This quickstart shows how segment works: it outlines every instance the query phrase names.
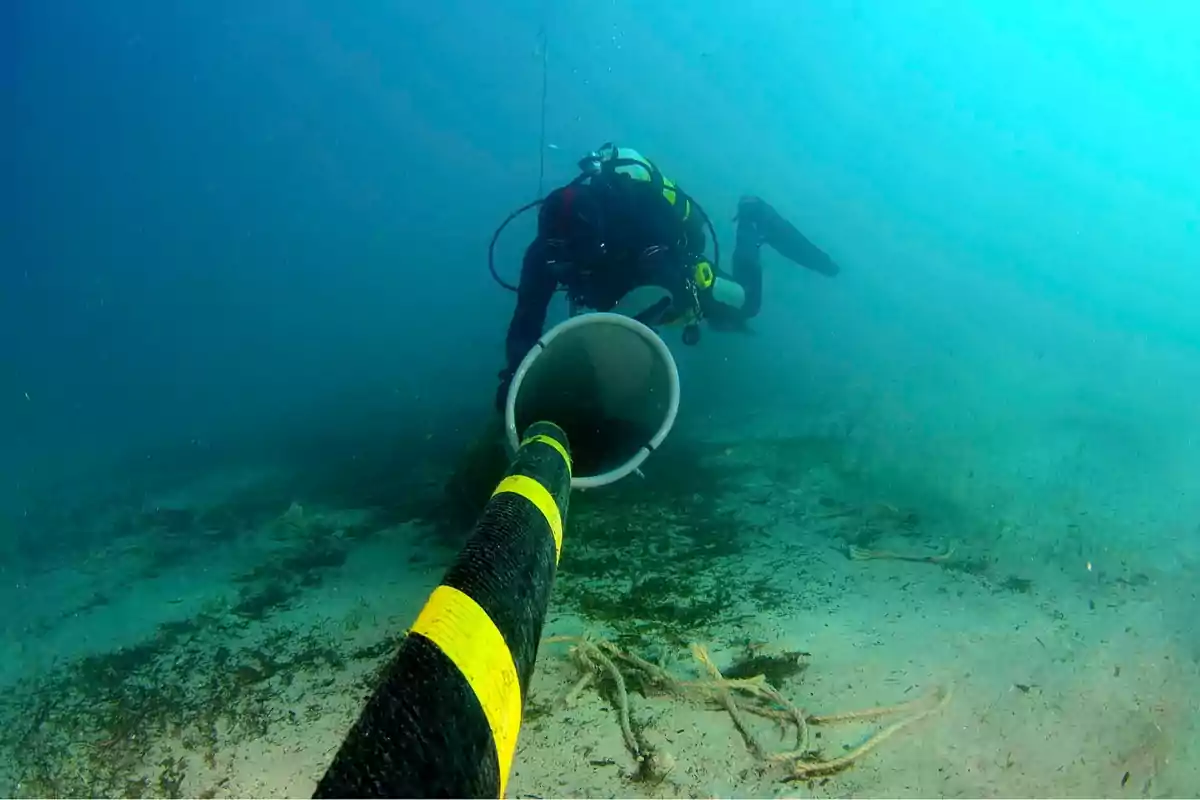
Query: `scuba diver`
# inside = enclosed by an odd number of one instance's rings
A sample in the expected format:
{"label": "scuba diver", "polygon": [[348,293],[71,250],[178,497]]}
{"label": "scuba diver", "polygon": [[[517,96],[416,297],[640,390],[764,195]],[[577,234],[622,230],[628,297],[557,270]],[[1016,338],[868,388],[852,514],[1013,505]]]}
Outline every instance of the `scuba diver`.
{"label": "scuba diver", "polygon": [[[761,246],[767,244],[790,261],[829,277],[837,275],[840,267],[762,199],[750,196],[741,198],[736,216],[737,232],[731,276],[719,268],[719,249],[712,223],[698,203],[638,151],[609,143],[579,160],[580,175],[544,198],[515,211],[496,231],[489,254],[489,267],[498,283],[517,292],[517,303],[506,337],[506,360],[495,399],[496,407],[502,410],[515,370],[542,334],[551,297],[560,288],[566,289],[572,317],[582,309],[610,311],[630,292],[646,285],[665,290],[667,296],[633,316],[650,327],[683,325],[683,342],[691,346],[699,341],[699,323],[706,320],[714,330],[745,330],[745,322],[758,314],[762,303]],[[494,270],[494,248],[499,235],[513,218],[539,205],[537,235],[525,252],[518,287],[505,283]],[[706,228],[713,238],[713,259],[706,257]]]}

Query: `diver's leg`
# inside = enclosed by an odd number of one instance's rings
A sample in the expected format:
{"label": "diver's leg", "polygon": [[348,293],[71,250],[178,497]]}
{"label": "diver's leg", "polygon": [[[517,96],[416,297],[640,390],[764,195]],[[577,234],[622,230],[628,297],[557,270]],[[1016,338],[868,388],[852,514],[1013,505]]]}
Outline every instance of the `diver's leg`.
{"label": "diver's leg", "polygon": [[834,276],[840,271],[838,265],[824,252],[805,237],[794,225],[784,218],[769,204],[757,197],[743,197],[739,205],[739,244],[743,218],[752,220],[761,242],[768,244],[781,255],[799,265],[828,276]]}
{"label": "diver's leg", "polygon": [[732,278],[745,290],[745,300],[740,309],[740,316],[746,319],[756,316],[761,308],[762,294],[762,278],[760,249],[765,239],[760,223],[760,214],[757,204],[761,202],[754,198],[743,198],[739,205],[737,220],[737,233],[733,257]]}

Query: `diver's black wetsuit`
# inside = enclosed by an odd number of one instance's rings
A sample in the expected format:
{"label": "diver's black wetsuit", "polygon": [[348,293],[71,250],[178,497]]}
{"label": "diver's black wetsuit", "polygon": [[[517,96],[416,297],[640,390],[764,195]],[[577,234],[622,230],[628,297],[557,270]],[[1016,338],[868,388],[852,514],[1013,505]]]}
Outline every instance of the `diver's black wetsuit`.
{"label": "diver's black wetsuit", "polygon": [[705,239],[703,215],[697,210],[682,219],[676,206],[665,201],[661,189],[647,182],[576,182],[550,192],[539,211],[537,236],[525,252],[518,290],[517,305],[506,337],[506,368],[502,371],[495,404],[502,409],[509,383],[518,365],[542,334],[549,303],[557,288],[564,286],[573,304],[601,311],[611,310],[629,291],[641,286],[660,286],[671,294],[671,308],[685,312],[693,310],[717,329],[733,329],[759,312],[762,299],[760,248],[765,243],[800,265],[831,277],[840,271],[837,265],[762,199],[744,196],[739,204],[732,279],[743,287],[746,298],[738,309],[723,304],[695,284],[696,266],[704,262]]}

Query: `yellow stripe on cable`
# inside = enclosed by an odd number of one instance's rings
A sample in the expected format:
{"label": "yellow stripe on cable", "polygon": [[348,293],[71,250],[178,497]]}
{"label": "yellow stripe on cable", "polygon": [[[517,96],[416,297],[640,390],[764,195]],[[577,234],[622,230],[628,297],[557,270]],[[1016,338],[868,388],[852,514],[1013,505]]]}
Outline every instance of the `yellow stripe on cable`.
{"label": "yellow stripe on cable", "polygon": [[512,475],[502,479],[491,497],[504,493],[516,494],[530,501],[542,514],[551,530],[554,540],[557,564],[562,545],[563,529],[561,515],[553,497],[545,487],[535,479],[521,475]]}
{"label": "yellow stripe on cable", "polygon": [[460,590],[440,584],[433,592],[411,629],[436,644],[455,665],[467,680],[486,715],[497,751],[500,777],[500,798],[504,797],[521,722],[522,702],[519,680],[513,657],[501,633],[483,608],[473,599]]}
{"label": "yellow stripe on cable", "polygon": [[528,438],[521,442],[521,447],[533,442],[540,442],[548,445],[554,448],[562,457],[567,467],[569,476],[572,468],[570,457],[562,444],[550,436],[543,434],[538,434]]}

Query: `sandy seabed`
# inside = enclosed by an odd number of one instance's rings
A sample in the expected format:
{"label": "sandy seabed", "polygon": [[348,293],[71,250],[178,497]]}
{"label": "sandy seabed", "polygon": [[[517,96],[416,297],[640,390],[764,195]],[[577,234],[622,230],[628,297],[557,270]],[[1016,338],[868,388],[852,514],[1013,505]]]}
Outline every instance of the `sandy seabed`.
{"label": "sandy seabed", "polygon": [[[612,694],[584,685],[566,643],[542,645],[508,793],[512,797],[1010,796],[1139,797],[1196,796],[1200,791],[1200,667],[1169,613],[1197,584],[1189,570],[1076,558],[1031,564],[1027,549],[1005,553],[1007,538],[951,529],[892,496],[865,499],[817,461],[744,473],[718,498],[724,514],[746,525],[746,542],[708,557],[700,571],[672,576],[680,607],[694,610],[698,597],[720,596],[720,607],[690,628],[647,620],[590,617],[580,599],[589,591],[630,594],[709,541],[683,524],[654,541],[654,565],[626,558],[627,573],[575,575],[566,552],[544,634],[645,647],[683,677],[699,675],[688,645],[701,644],[721,669],[750,654],[806,653],[806,668],[778,681],[778,691],[807,715],[827,715],[905,703],[937,691],[952,692],[947,702],[834,774],[789,779],[796,761],[768,757],[795,748],[795,730],[759,717],[745,723],[765,753],[757,755],[720,705],[672,695],[629,693],[630,722],[658,751],[665,766],[648,781],[624,740]],[[374,678],[453,554],[432,545],[421,523],[376,520],[369,512],[310,507],[299,497],[256,528],[180,544],[162,527],[126,531],[86,558],[30,574],[7,568],[0,596],[6,614],[1,790],[6,795],[308,796],[369,692]],[[809,759],[833,759],[852,752],[890,722],[880,719],[812,727]],[[738,445],[719,447],[719,457],[762,466],[769,454]],[[604,551],[604,539],[575,540],[569,524],[564,547]],[[674,615],[660,596],[654,614]],[[187,491],[171,501],[186,508]]]}

